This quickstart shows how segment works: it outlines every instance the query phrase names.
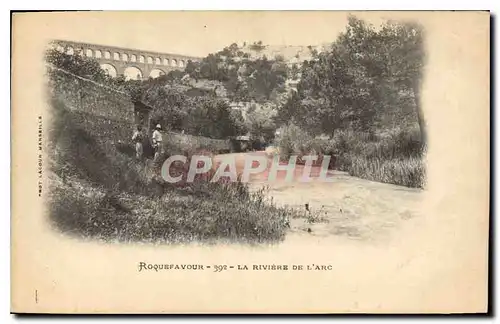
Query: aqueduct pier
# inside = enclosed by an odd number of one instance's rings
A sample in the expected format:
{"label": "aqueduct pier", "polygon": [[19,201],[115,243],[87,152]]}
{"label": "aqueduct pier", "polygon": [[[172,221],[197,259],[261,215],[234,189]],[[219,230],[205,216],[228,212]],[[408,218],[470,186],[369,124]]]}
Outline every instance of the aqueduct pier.
{"label": "aqueduct pier", "polygon": [[64,52],[71,55],[82,55],[96,59],[104,70],[110,75],[114,77],[124,75],[126,79],[146,79],[150,77],[154,78],[160,75],[165,74],[173,70],[183,70],[189,61],[201,61],[200,57],[155,52],[121,47],[103,45],[61,40],[54,40],[52,44],[60,51]]}

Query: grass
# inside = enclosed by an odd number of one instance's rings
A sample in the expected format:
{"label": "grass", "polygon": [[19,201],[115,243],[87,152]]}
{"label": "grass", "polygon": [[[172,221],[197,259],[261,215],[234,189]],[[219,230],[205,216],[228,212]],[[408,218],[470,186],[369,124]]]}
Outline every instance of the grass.
{"label": "grass", "polygon": [[243,195],[233,186],[222,185],[212,190],[210,195],[198,194],[180,194],[172,191],[165,192],[160,198],[122,192],[112,195],[100,188],[73,178],[65,186],[57,187],[52,191],[51,212],[51,220],[61,231],[87,238],[92,238],[108,241],[112,240],[124,242],[136,241],[151,242],[185,243],[194,241],[209,242],[272,243],[284,240],[288,211],[265,203],[261,196],[253,194]]}
{"label": "grass", "polygon": [[351,175],[369,180],[386,183],[396,184],[414,188],[423,188],[425,184],[425,167],[421,158],[411,157],[396,159],[368,158],[360,156],[353,156],[344,158],[344,163],[346,171]]}
{"label": "grass", "polygon": [[66,108],[64,101],[53,99],[51,103],[53,115],[50,136],[51,158],[50,220],[54,227],[70,235],[107,241],[184,243],[196,241],[207,242],[274,243],[284,239],[291,211],[277,206],[266,200],[263,192],[251,193],[246,185],[240,182],[232,183],[211,183],[200,177],[194,183],[177,186],[166,183],[151,175],[153,171],[148,165],[131,159],[124,148],[109,142],[84,128],[75,114]]}

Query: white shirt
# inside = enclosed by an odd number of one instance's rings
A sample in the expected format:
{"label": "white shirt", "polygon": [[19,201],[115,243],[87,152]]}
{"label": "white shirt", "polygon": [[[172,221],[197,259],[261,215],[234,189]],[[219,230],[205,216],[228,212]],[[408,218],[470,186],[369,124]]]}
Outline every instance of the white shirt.
{"label": "white shirt", "polygon": [[152,135],[153,144],[156,144],[162,142],[162,135],[160,131],[158,130],[154,130],[153,134]]}

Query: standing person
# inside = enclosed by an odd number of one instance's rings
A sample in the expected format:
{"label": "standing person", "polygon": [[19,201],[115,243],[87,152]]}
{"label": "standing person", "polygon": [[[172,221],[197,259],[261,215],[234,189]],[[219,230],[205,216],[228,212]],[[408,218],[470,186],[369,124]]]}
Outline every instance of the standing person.
{"label": "standing person", "polygon": [[143,144],[144,136],[141,125],[137,125],[136,131],[135,131],[131,140],[135,143],[136,157],[139,160],[141,160],[143,156]]}
{"label": "standing person", "polygon": [[152,139],[152,144],[154,151],[154,160],[156,161],[158,157],[162,152],[163,147],[162,143],[161,124],[157,124],[154,131],[153,130]]}

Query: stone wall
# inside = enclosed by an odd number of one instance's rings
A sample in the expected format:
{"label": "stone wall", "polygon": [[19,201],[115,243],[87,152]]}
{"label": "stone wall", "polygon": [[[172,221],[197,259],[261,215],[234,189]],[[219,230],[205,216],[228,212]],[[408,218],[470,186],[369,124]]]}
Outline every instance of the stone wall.
{"label": "stone wall", "polygon": [[[67,108],[72,111],[72,115],[83,128],[98,139],[114,143],[130,143],[135,126],[134,105],[128,94],[121,92],[102,84],[80,77],[59,69],[49,68],[49,89],[55,97],[64,101]],[[170,133],[165,136],[175,145],[186,148],[204,148],[219,152],[229,151],[229,145],[227,140],[220,140],[186,134]]]}
{"label": "stone wall", "polygon": [[59,69],[50,68],[50,82],[49,87],[57,96],[65,101],[73,109],[89,114],[123,122],[134,123],[134,106],[129,95],[112,88],[72,74]]}

